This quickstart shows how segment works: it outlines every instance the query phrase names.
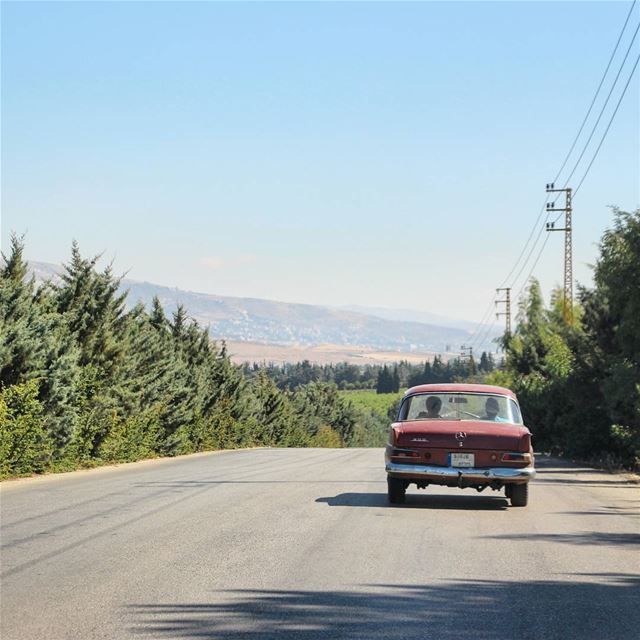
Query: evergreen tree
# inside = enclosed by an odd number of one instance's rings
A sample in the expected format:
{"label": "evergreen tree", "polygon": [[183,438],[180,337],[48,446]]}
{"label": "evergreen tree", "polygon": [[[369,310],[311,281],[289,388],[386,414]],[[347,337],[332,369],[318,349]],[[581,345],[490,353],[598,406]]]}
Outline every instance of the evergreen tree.
{"label": "evergreen tree", "polygon": [[43,375],[47,345],[47,327],[42,311],[35,298],[35,286],[33,278],[27,279],[27,265],[23,257],[24,246],[23,239],[13,234],[10,239],[10,252],[8,256],[2,255],[4,264],[0,272],[0,334],[2,338],[0,345],[0,384],[7,386],[24,382]]}
{"label": "evergreen tree", "polygon": [[64,271],[61,277],[62,284],[54,287],[57,310],[80,349],[80,365],[93,364],[107,380],[114,375],[122,352],[122,337],[124,330],[124,304],[127,292],[119,293],[120,279],[114,277],[110,266],[100,273],[95,270],[99,255],[89,260],[82,258],[78,244],[73,241],[71,261],[64,266]]}
{"label": "evergreen tree", "polygon": [[254,416],[257,426],[257,431],[255,439],[256,444],[269,445],[291,445],[291,437],[294,431],[294,414],[289,400],[278,388],[263,370],[258,375],[254,382],[253,391],[256,401]]}
{"label": "evergreen tree", "polygon": [[398,392],[400,388],[400,377],[399,373],[398,366],[394,366],[394,368],[390,388],[390,392]]}
{"label": "evergreen tree", "polygon": [[473,357],[473,355],[470,355],[467,365],[467,375],[470,376],[475,376],[477,373],[477,366]]}
{"label": "evergreen tree", "polygon": [[388,365],[384,365],[382,369],[379,370],[377,380],[376,387],[376,391],[378,394],[385,393],[389,393],[392,389],[393,384],[393,380],[392,375],[387,366]]}

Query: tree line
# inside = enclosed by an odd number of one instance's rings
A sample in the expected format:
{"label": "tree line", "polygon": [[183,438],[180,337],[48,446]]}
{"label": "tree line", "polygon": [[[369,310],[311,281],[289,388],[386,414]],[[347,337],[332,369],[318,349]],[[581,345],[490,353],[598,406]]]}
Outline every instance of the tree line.
{"label": "tree line", "polygon": [[181,305],[169,318],[156,297],[149,310],[140,304],[129,310],[125,308],[126,293],[119,293],[120,280],[109,267],[98,271],[96,258],[84,259],[76,242],[59,281],[50,281],[40,285],[28,276],[23,239],[14,235],[0,270],[0,476],[69,469],[77,466],[244,446],[347,446],[352,442],[359,413],[339,395],[337,386],[317,379],[290,390],[280,389],[264,370],[248,378],[228,357],[225,346],[211,341],[207,329],[198,325]]}
{"label": "tree line", "polygon": [[38,285],[28,274],[22,239],[14,236],[0,268],[0,477],[198,451],[249,446],[379,446],[397,407],[384,416],[355,409],[339,390],[375,389],[382,394],[423,383],[460,381],[487,382],[510,387],[518,394],[527,424],[532,428],[536,449],[640,467],[640,210],[630,213],[616,210],[614,224],[602,237],[592,287],[579,287],[570,318],[565,317],[561,290],[554,291],[548,306],[544,303],[538,282],[533,279],[520,303],[515,332],[500,339],[505,358],[496,364],[491,353],[483,353],[477,363],[473,358],[444,361],[439,356],[418,365],[404,361],[384,366],[339,364],[234,365],[223,343],[216,344],[181,305],[169,317],[156,297],[149,309],[139,304],[127,311],[120,283],[110,267],[99,271],[96,258],[83,258],[76,242],[60,279]]}
{"label": "tree line", "polygon": [[513,335],[505,335],[502,340],[506,355],[506,367],[490,376],[490,380],[513,388],[519,397],[527,424],[532,428],[535,447],[571,456],[625,465],[632,468],[640,468],[640,210],[625,212],[614,208],[614,225],[604,233],[599,246],[599,256],[593,268],[594,282],[592,287],[579,286],[576,301],[568,316],[563,313],[563,294],[561,289],[554,291],[549,304],[545,306],[538,281],[532,280],[520,304],[517,325]]}
{"label": "tree line", "polygon": [[403,388],[429,383],[450,382],[479,378],[495,369],[496,365],[493,354],[483,351],[477,364],[473,356],[465,359],[457,358],[444,362],[440,355],[435,355],[433,360],[414,364],[404,360],[388,365],[378,365],[372,364],[358,365],[345,362],[333,364],[318,365],[307,360],[296,363],[285,363],[280,365],[272,363],[244,363],[242,372],[250,378],[263,371],[281,389],[290,391],[311,382],[322,382],[335,384],[340,390],[374,389],[379,393],[391,393]]}

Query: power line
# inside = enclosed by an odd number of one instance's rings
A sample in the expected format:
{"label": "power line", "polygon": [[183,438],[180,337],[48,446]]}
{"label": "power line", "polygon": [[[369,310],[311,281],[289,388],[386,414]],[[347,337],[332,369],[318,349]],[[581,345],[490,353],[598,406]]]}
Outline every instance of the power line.
{"label": "power line", "polygon": [[[563,171],[577,144],[596,102],[616,54],[636,4],[637,0],[633,0],[617,40],[597,88],[577,133],[553,181],[555,183]],[[518,257],[500,287],[505,286],[526,254],[526,258],[522,263],[515,277],[511,282],[512,289],[529,262],[539,242],[550,214],[547,210],[544,222],[540,227],[533,243],[527,253],[529,246],[549,201],[548,194]],[[564,188],[569,183],[581,161],[591,141],[614,90],[640,28],[640,23],[635,31],[613,83],[596,121],[579,157],[565,183]],[[607,127],[593,156],[578,186],[574,191],[574,196],[583,183],[597,156],[608,132],[640,59],[639,55]],[[518,292],[515,300],[519,298],[533,274],[548,242],[550,235],[546,234],[529,272]],[[472,343],[482,343],[490,331],[491,325],[482,330],[482,326],[487,324],[487,314],[496,300],[495,295],[479,324]],[[554,222],[561,218],[561,213]]]}
{"label": "power line", "polygon": [[[621,94],[607,126],[604,132],[593,156],[578,185],[574,191],[573,189],[573,197],[576,194],[582,185],[595,161],[607,135],[628,88],[635,72],[640,61],[640,55],[638,55]],[[525,288],[535,269],[546,246],[549,236],[546,236],[545,241],[544,241],[529,273],[518,292],[517,297],[518,299]],[[566,272],[565,275],[565,316],[567,313],[567,291]],[[562,215],[566,215],[563,210],[558,215],[551,224],[552,226],[559,220]],[[533,247],[537,244],[538,239],[537,237]],[[637,28],[633,38],[638,32]],[[570,227],[570,223],[566,226]],[[540,236],[542,228],[538,236]],[[565,272],[566,270],[566,264],[565,265]],[[625,62],[627,57],[625,56]],[[564,261],[566,262],[566,256]],[[615,78],[617,79],[619,75]]]}
{"label": "power line", "polygon": [[[526,259],[522,264],[517,274],[512,282],[512,288],[514,288],[517,281],[524,270],[530,259],[534,251],[545,228],[545,224],[549,219],[549,214],[548,212],[543,223],[539,228],[538,233],[533,244],[532,244]],[[519,293],[516,297],[516,300],[519,296]]]}
{"label": "power line", "polygon": [[[490,334],[492,329],[493,328],[491,324],[487,324],[485,328],[481,334],[479,334],[479,338],[477,342],[472,344],[475,346],[479,347],[486,341]],[[494,302],[495,304],[495,299]]]}
{"label": "power line", "polygon": [[549,199],[548,195],[543,203],[539,213],[526,241],[517,259],[509,273],[505,278],[499,287],[504,287],[508,282],[511,276],[515,270],[519,263],[526,250],[533,235],[537,227],[541,217],[545,210],[546,204]]}
{"label": "power line", "polygon": [[637,0],[633,0],[615,46],[609,60],[593,98],[581,125],[565,158],[561,166],[552,182],[555,183],[560,175],[573,151],[578,140],[590,115],[594,105],[602,87],[623,36]]}
{"label": "power line", "polygon": [[[609,93],[596,122],[579,158],[571,173],[565,182],[565,188],[573,175],[583,156],[594,134],[618,80],[634,41],[640,28],[640,23],[635,31],[631,41]],[[574,197],[578,191],[590,170],[600,150],[626,92],[640,60],[640,55],[639,55],[629,76],[613,113],[597,148],[578,186],[573,192]],[[518,292],[516,299],[519,298],[537,265],[548,240],[547,235],[530,271]],[[538,242],[544,228],[542,225],[525,261],[515,278],[513,285],[517,281],[519,276],[522,272]],[[561,211],[552,223],[555,224],[563,214]],[[545,224],[549,218],[549,214],[546,215]],[[634,0],[631,8],[632,10],[636,0]],[[627,16],[626,26],[629,16]]]}
{"label": "power line", "polygon": [[484,334],[485,325],[487,324],[491,316],[491,312],[494,307],[495,301],[497,296],[494,296],[482,317],[480,322],[476,326],[473,333],[473,337],[471,341],[471,346],[475,346],[482,343],[479,339],[480,335]]}
{"label": "power line", "polygon": [[[589,107],[572,145],[555,177],[553,183],[557,180],[565,166],[582,132],[599,94],[601,88],[605,80],[625,31],[637,0],[633,0],[605,70]],[[635,31],[604,104],[579,157],[573,168],[571,173],[567,178],[564,185],[566,187],[582,159],[600,121],[619,78],[640,28],[640,23]],[[512,282],[513,287],[530,259],[540,239],[545,224],[549,219],[548,212],[544,222],[539,229],[538,233],[524,262]],[[530,233],[524,248],[516,262],[517,265],[531,240],[536,226],[539,222],[549,197],[547,197]],[[517,297],[519,297],[539,260],[548,239],[547,235],[534,263],[534,267],[530,272],[519,291]],[[615,115],[615,111],[596,152],[580,184],[581,184],[592,165]],[[637,61],[616,108],[617,110],[637,65]],[[554,224],[561,217],[562,213],[554,219]],[[510,270],[510,276],[515,270],[515,266]],[[508,275],[501,287],[508,281]]]}
{"label": "power line", "polygon": [[596,121],[592,128],[591,132],[571,172],[565,182],[565,187],[572,178],[586,151],[590,143],[607,106],[610,98],[615,88],[626,61],[634,43],[636,37],[640,28],[640,22],[635,31],[613,83]]}
{"label": "power line", "polygon": [[[557,181],[573,151],[589,117],[608,73],[631,16],[637,0],[633,0],[610,57],[592,100],[569,150],[564,159],[552,182],[554,183]],[[508,274],[499,287],[503,287],[508,283],[511,276],[516,269],[526,251],[544,212],[546,205],[549,200],[549,196],[547,196],[534,223],[525,243],[516,261]],[[527,262],[541,234],[539,233],[532,249],[527,256]],[[570,177],[564,185],[566,187]],[[548,219],[548,215],[544,222],[546,223]],[[519,273],[520,274],[524,267],[522,267]],[[517,275],[514,282],[518,279]]]}
{"label": "power line", "polygon": [[589,172],[599,152],[612,124],[632,78],[640,60],[640,54],[636,59],[635,63],[613,113],[595,152],[583,176],[574,191],[574,195],[578,192]]}
{"label": "power line", "polygon": [[[487,318],[484,329],[480,331],[472,342],[472,346],[480,346],[486,341],[490,334],[492,330],[495,330],[495,326],[489,322],[489,318]],[[487,309],[490,310],[495,309],[495,307],[499,301],[497,294],[500,292],[496,290],[496,294],[492,300],[490,307]],[[492,314],[489,314],[489,317],[492,317]]]}
{"label": "power line", "polygon": [[523,283],[517,294],[516,298],[519,299],[526,286],[530,279],[536,267],[545,248],[547,243],[550,236],[547,234],[542,244],[534,262],[529,273]]}

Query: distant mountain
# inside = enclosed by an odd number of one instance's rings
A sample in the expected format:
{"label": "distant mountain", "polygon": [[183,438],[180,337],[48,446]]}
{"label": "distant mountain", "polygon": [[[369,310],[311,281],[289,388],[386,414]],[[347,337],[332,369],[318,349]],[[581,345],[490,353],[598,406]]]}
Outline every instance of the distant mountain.
{"label": "distant mountain", "polygon": [[[379,307],[371,307],[356,305],[345,305],[337,308],[378,317],[389,320],[421,322],[421,323],[432,324],[470,331],[475,329],[476,323],[458,319],[455,319],[437,314],[409,309],[394,309]],[[496,325],[496,334],[500,331]]]}
{"label": "distant mountain", "polygon": [[[124,279],[121,288],[128,290],[127,303],[130,308],[140,301],[148,308],[154,296],[158,297],[169,315],[182,303],[190,316],[204,326],[209,326],[211,336],[216,339],[257,342],[272,344],[318,345],[323,344],[367,346],[378,349],[408,352],[415,351],[445,352],[458,350],[460,345],[469,341],[471,334],[469,327],[440,325],[404,318],[401,311],[385,310],[400,315],[396,318],[387,319],[373,314],[306,304],[287,303],[253,298],[242,298],[190,292],[150,283]],[[31,262],[29,267],[38,281],[59,277],[62,268],[47,263]],[[491,343],[478,346],[492,349]]]}

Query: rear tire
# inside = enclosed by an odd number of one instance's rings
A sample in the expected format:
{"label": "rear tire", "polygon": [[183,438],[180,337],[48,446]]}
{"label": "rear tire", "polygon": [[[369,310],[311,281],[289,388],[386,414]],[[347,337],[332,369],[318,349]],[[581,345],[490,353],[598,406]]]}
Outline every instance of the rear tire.
{"label": "rear tire", "polygon": [[527,506],[528,500],[528,482],[523,484],[515,484],[511,486],[510,496],[511,505],[514,507],[523,507]]}
{"label": "rear tire", "polygon": [[392,504],[402,504],[405,502],[406,492],[406,485],[404,480],[399,478],[389,477],[387,478],[388,490],[388,501]]}

